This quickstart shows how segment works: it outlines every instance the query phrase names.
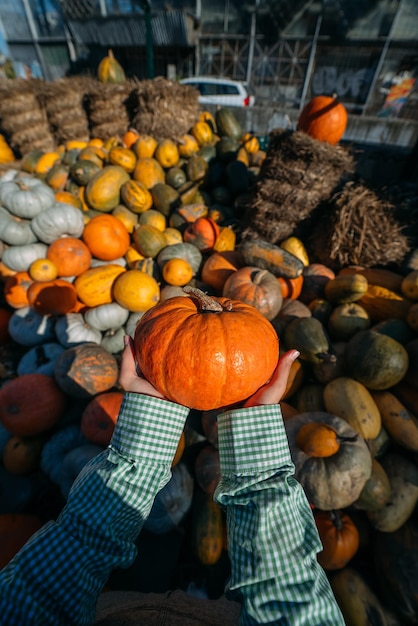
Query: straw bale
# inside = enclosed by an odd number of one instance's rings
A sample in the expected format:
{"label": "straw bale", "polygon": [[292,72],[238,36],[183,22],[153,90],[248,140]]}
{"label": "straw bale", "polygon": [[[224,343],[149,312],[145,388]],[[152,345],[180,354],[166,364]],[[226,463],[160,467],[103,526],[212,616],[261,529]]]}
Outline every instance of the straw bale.
{"label": "straw bale", "polygon": [[90,131],[92,137],[100,139],[104,141],[112,137],[117,137],[121,138],[124,133],[128,130],[127,126],[122,125],[117,121],[92,126]]}
{"label": "straw bale", "polygon": [[340,146],[333,146],[313,139],[303,132],[280,129],[275,129],[270,135],[267,154],[252,192],[249,197],[243,220],[243,239],[259,237],[275,244],[294,233],[319,205],[329,198],[335,191],[355,170],[354,160],[348,151]]}
{"label": "straw bale", "polygon": [[28,110],[40,107],[35,94],[33,81],[22,79],[14,79],[12,80],[0,81],[0,117],[9,116],[21,113]]}
{"label": "straw bale", "polygon": [[44,112],[40,109],[35,109],[31,110],[29,109],[10,116],[6,116],[2,117],[1,126],[9,135],[37,125],[42,124],[47,128],[48,128]]}
{"label": "straw bale", "polygon": [[137,85],[133,99],[134,109],[130,125],[139,132],[152,135],[158,140],[165,138],[177,139],[187,132],[199,118],[198,92],[193,88],[186,85],[182,85],[174,81],[169,81],[161,76],[151,80],[140,81]]}
{"label": "straw bale", "polygon": [[360,265],[366,267],[399,265],[411,248],[401,224],[396,219],[394,205],[374,191],[355,181],[348,181],[318,212],[307,245],[311,258],[336,270],[347,265]]}

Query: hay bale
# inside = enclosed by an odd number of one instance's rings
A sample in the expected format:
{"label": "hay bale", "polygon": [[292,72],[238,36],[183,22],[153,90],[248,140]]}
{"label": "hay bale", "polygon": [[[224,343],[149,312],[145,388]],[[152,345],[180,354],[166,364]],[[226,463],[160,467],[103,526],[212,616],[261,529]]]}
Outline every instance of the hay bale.
{"label": "hay bale", "polygon": [[69,77],[56,80],[50,83],[45,83],[42,89],[38,89],[38,98],[42,103],[45,108],[49,125],[57,145],[64,143],[69,139],[86,141],[90,138],[87,114],[84,106],[85,92],[90,80],[85,77]]}
{"label": "hay bale", "polygon": [[183,134],[187,133],[199,117],[200,110],[198,100],[198,92],[192,87],[167,80],[161,76],[151,80],[146,80],[139,82],[135,90],[135,98],[136,104],[130,126],[141,133],[154,136],[158,141],[167,138],[178,140]]}
{"label": "hay bale", "polygon": [[328,203],[317,213],[315,225],[308,240],[307,245],[311,259],[324,264],[335,270],[348,265],[360,265],[367,268],[377,266],[388,266],[400,264],[411,248],[403,228],[395,218],[395,207],[387,200],[378,196],[374,191],[355,181],[348,181],[342,190],[334,195]]}
{"label": "hay bale", "polygon": [[86,98],[86,105],[91,136],[97,138],[104,140],[108,139],[113,136],[121,138],[128,129],[131,112],[130,111],[130,97],[134,84],[131,80],[121,84],[115,84],[101,83],[98,79],[91,82]]}
{"label": "hay bale", "polygon": [[259,237],[275,244],[296,233],[302,224],[319,205],[330,197],[335,190],[355,169],[354,160],[347,150],[340,146],[334,146],[318,141],[299,131],[276,129],[270,135],[267,153],[252,193],[248,199],[243,220],[244,228],[242,235],[244,239]]}
{"label": "hay bale", "polygon": [[50,130],[45,109],[38,98],[38,93],[41,85],[44,85],[44,81],[37,79],[14,79],[0,82],[0,127],[5,131],[9,138],[9,143],[15,154],[22,156],[34,149],[39,149],[45,151],[55,150],[55,142]]}

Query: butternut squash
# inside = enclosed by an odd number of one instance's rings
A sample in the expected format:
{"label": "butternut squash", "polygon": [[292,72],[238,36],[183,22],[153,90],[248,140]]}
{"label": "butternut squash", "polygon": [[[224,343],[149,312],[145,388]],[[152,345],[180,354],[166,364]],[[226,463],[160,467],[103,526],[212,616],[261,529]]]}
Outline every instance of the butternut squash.
{"label": "butternut squash", "polygon": [[327,384],[324,389],[324,402],[327,411],[342,418],[348,422],[352,428],[362,436],[366,440],[376,438],[380,430],[382,422],[380,412],[369,391],[363,384],[349,377],[344,376],[335,379]]}
{"label": "butternut squash", "polygon": [[414,451],[418,451],[418,420],[400,401],[394,394],[388,391],[374,391],[372,396],[380,412],[383,426],[395,442],[403,447]]}

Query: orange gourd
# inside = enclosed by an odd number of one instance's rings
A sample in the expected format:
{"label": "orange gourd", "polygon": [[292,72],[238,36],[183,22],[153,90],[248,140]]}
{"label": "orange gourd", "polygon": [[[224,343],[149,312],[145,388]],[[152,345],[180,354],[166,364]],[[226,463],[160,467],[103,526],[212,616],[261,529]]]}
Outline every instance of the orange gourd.
{"label": "orange gourd", "polygon": [[360,541],[359,536],[359,532],[351,518],[347,513],[340,511],[323,511],[316,509],[313,514],[321,541],[323,549],[317,556],[318,561],[323,568],[327,570],[335,570],[344,568],[358,551]]}
{"label": "orange gourd", "polygon": [[200,251],[207,251],[213,248],[220,232],[220,227],[212,218],[206,217],[201,217],[189,225],[184,232],[183,236],[184,242],[193,243]]}
{"label": "orange gourd", "polygon": [[269,271],[256,267],[244,266],[231,274],[225,282],[222,292],[223,296],[244,302],[254,307],[264,316],[270,320],[274,319],[278,314],[281,308],[283,300],[282,295],[281,288],[277,281],[276,277]]}
{"label": "orange gourd", "polygon": [[127,269],[117,264],[109,264],[92,268],[90,268],[81,274],[75,279],[74,284],[76,288],[78,299],[88,307],[94,307],[103,304],[107,304],[113,302],[113,295],[112,291],[113,285],[117,277]]}
{"label": "orange gourd", "polygon": [[109,151],[108,160],[112,165],[117,165],[121,167],[130,174],[133,171],[136,164],[137,158],[133,151],[128,148],[120,146],[115,146]]}
{"label": "orange gourd", "polygon": [[212,143],[214,136],[213,131],[210,125],[205,121],[198,121],[193,125],[191,129],[191,133],[195,138],[199,145],[200,146]]}
{"label": "orange gourd", "polygon": [[141,183],[148,189],[152,189],[157,183],[165,183],[165,175],[164,170],[160,163],[154,157],[146,157],[142,158],[138,158],[136,165],[132,173],[132,178]]}
{"label": "orange gourd", "polygon": [[218,291],[222,291],[224,285],[228,277],[242,265],[243,261],[238,252],[232,251],[226,251],[224,252],[216,252],[210,255],[204,262],[201,272],[201,277],[204,282]]}
{"label": "orange gourd", "polygon": [[283,299],[289,298],[294,300],[298,299],[302,291],[304,279],[303,275],[293,278],[276,277],[279,283],[282,291],[282,295]]}
{"label": "orange gourd", "polygon": [[120,84],[126,82],[126,77],[123,69],[119,62],[115,58],[112,51],[113,50],[109,50],[107,56],[104,57],[100,62],[97,69],[97,77],[99,81],[103,83]]}
{"label": "orange gourd", "polygon": [[[184,287],[190,297],[174,297],[158,304],[143,315],[136,328],[134,341],[138,364],[145,377],[168,399],[198,410],[208,410],[240,402],[251,395],[271,377],[278,360],[278,337],[271,324],[255,308],[244,303],[223,298],[211,298],[196,288]],[[235,367],[238,359],[240,367]]]}
{"label": "orange gourd", "polygon": [[146,186],[141,182],[133,180],[129,180],[121,187],[121,199],[127,208],[135,213],[140,214],[148,210],[152,207],[153,201],[152,195]]}
{"label": "orange gourd", "polygon": [[133,128],[130,128],[123,134],[122,139],[122,143],[126,148],[130,148],[135,144],[139,137],[139,134],[137,130]]}
{"label": "orange gourd", "polygon": [[164,169],[176,166],[179,160],[180,156],[178,148],[177,143],[170,139],[164,139],[158,143],[157,147],[155,151],[154,157]]}
{"label": "orange gourd", "polygon": [[28,272],[20,271],[12,275],[7,277],[4,287],[4,296],[6,301],[9,306],[15,309],[20,309],[28,306],[29,304],[27,294],[28,287],[34,282]]}
{"label": "orange gourd", "polygon": [[65,277],[78,276],[90,267],[92,256],[90,251],[86,244],[81,239],[70,237],[65,237],[56,240],[49,245],[47,252],[47,258],[52,261],[57,269],[58,276]]}
{"label": "orange gourd", "polygon": [[77,302],[77,295],[76,290],[73,284],[63,279],[58,279],[46,281],[34,281],[29,287],[27,291],[28,303],[35,311],[41,315],[60,315],[72,312]]}
{"label": "orange gourd", "polygon": [[143,134],[139,134],[137,140],[131,147],[138,159],[147,158],[151,158],[153,157],[158,143],[155,138],[149,135]]}
{"label": "orange gourd", "polygon": [[337,453],[340,447],[339,438],[337,433],[333,428],[326,424],[321,422],[310,422],[303,425],[299,430],[296,437],[296,443],[301,450],[308,456],[313,457],[328,457]]}
{"label": "orange gourd", "polygon": [[146,311],[156,305],[160,299],[160,289],[156,280],[150,275],[138,269],[131,269],[118,276],[113,286],[113,297],[115,301],[123,307],[133,312],[137,312]]}
{"label": "orange gourd", "polygon": [[80,428],[82,433],[87,440],[98,445],[105,446],[109,445],[115,426],[124,395],[121,391],[111,391],[98,394],[92,398],[82,412]]}
{"label": "orange gourd", "polygon": [[34,261],[29,268],[29,274],[33,281],[42,281],[40,282],[48,281],[56,279],[58,275],[58,271],[56,266],[54,262],[47,258],[41,258]]}
{"label": "orange gourd", "polygon": [[179,258],[172,258],[164,264],[162,272],[163,278],[168,285],[179,286],[184,286],[192,280],[193,276],[193,270],[190,264],[186,260]]}
{"label": "orange gourd", "polygon": [[303,109],[298,120],[298,129],[306,133],[317,140],[326,142],[332,145],[338,144],[344,134],[347,125],[348,117],[347,111],[343,104],[338,101],[335,97],[321,95],[313,98]]}
{"label": "orange gourd", "polygon": [[87,246],[93,256],[101,260],[110,261],[123,257],[130,245],[130,239],[128,231],[122,222],[116,217],[110,214],[104,214],[93,217],[85,226],[82,237],[84,242]]}

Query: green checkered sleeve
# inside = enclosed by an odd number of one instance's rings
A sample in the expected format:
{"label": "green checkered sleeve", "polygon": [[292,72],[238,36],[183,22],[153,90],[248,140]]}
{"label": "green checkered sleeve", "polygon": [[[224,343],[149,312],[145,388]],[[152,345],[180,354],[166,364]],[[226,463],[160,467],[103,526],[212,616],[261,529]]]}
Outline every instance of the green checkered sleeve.
{"label": "green checkered sleeve", "polygon": [[260,624],[275,626],[344,626],[344,621],[324,572],[317,562],[316,555],[321,546],[311,510],[301,486],[294,478],[294,469],[279,405],[267,405],[227,412],[218,417],[218,438],[222,478],[215,493],[215,500],[226,510],[231,573],[228,589],[229,594],[242,602],[241,626]]}
{"label": "green checkered sleeve", "polygon": [[143,395],[127,393],[124,398],[110,447],[87,463],[74,483],[66,505],[56,522],[49,522],[31,539],[14,559],[0,573],[0,623],[9,626],[87,625],[93,623],[97,598],[113,569],[117,567],[129,567],[136,555],[135,540],[149,514],[156,494],[171,478],[171,465],[188,412],[187,408],[173,403]]}

